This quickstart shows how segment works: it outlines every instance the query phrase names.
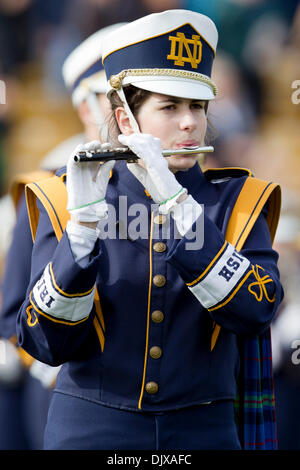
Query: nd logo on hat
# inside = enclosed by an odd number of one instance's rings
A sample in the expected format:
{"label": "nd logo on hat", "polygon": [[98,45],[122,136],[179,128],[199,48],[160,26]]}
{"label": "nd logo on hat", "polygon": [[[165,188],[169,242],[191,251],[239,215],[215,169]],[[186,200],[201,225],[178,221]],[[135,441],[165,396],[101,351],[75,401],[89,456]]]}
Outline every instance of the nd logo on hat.
{"label": "nd logo on hat", "polygon": [[114,90],[122,94],[123,87],[130,85],[156,93],[190,99],[196,99],[209,100],[214,99],[217,93],[217,88],[211,77],[212,68],[218,39],[218,32],[213,22],[206,16],[192,11],[179,9],[158,13],[154,13],[128,24],[106,37],[103,46],[103,61],[108,82],[107,96]]}
{"label": "nd logo on hat", "polygon": [[[199,35],[192,35],[191,39],[186,38],[185,34],[182,32],[177,32],[176,36],[169,36],[169,40],[171,41],[171,48],[170,53],[167,57],[168,60],[173,60],[175,65],[179,66],[183,66],[187,63],[190,63],[192,68],[196,69],[202,58],[202,45]],[[184,51],[186,52],[186,56],[183,55]]]}

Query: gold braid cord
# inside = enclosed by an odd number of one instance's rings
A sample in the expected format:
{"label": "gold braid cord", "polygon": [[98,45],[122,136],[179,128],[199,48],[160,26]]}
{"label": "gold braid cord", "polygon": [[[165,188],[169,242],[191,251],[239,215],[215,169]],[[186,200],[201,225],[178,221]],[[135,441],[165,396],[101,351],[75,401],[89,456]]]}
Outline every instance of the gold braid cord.
{"label": "gold braid cord", "polygon": [[109,82],[113,89],[118,90],[121,88],[123,79],[127,76],[155,76],[159,75],[164,76],[180,77],[194,80],[199,81],[206,84],[210,86],[215,96],[217,95],[218,91],[217,87],[213,81],[208,77],[204,75],[199,73],[179,70],[171,69],[160,69],[157,68],[153,69],[130,69],[121,71],[119,74],[111,76]]}

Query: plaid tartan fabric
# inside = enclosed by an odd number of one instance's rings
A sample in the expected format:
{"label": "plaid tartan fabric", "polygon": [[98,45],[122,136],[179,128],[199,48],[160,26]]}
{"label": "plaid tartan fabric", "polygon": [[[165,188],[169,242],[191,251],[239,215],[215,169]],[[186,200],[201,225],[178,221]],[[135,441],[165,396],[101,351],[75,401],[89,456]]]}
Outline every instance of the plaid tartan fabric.
{"label": "plaid tartan fabric", "polygon": [[244,450],[277,450],[277,444],[275,407],[273,377],[272,374],[272,361],[271,338],[270,327],[263,334],[250,338],[245,338],[240,341],[241,367],[241,372],[239,377],[238,392],[235,402],[236,419],[241,445]]}

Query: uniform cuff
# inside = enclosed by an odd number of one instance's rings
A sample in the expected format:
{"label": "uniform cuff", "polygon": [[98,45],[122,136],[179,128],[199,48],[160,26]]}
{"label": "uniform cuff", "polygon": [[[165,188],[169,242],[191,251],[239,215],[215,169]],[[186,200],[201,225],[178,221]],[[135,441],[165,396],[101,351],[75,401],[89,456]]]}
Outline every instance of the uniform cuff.
{"label": "uniform cuff", "polygon": [[30,295],[30,301],[34,308],[41,313],[47,315],[52,319],[58,319],[73,323],[88,317],[92,309],[94,297],[95,283],[98,270],[99,250],[99,241],[96,242],[95,248],[90,255],[91,260],[85,268],[81,268],[74,258],[66,231],[65,231],[59,244],[58,244],[51,261],[45,268],[42,276],[35,285]]}

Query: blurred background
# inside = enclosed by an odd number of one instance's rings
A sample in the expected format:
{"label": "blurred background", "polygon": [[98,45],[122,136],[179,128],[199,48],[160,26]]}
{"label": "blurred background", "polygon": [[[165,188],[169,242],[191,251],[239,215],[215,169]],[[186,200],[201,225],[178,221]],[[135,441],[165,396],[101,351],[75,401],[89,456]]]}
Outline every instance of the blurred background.
{"label": "blurred background", "polygon": [[[218,51],[214,67],[214,79],[219,89],[219,95],[209,108],[212,138],[215,151],[206,162],[207,167],[239,166],[251,169],[256,177],[280,183],[283,191],[282,216],[275,242],[275,249],[280,253],[279,264],[285,295],[285,299],[272,326],[275,388],[279,443],[279,449],[300,449],[300,335],[300,6],[298,0],[34,0],[0,0],[0,122],[0,272],[1,276],[14,221],[14,209],[8,197],[11,183],[19,173],[36,170],[47,153],[62,141],[82,131],[82,127],[63,82],[61,68],[66,56],[86,38],[99,29],[114,23],[133,20],[150,13],[176,8],[185,8],[206,14],[214,20],[219,31]],[[4,92],[3,81],[5,85],[6,104],[2,104]]]}

